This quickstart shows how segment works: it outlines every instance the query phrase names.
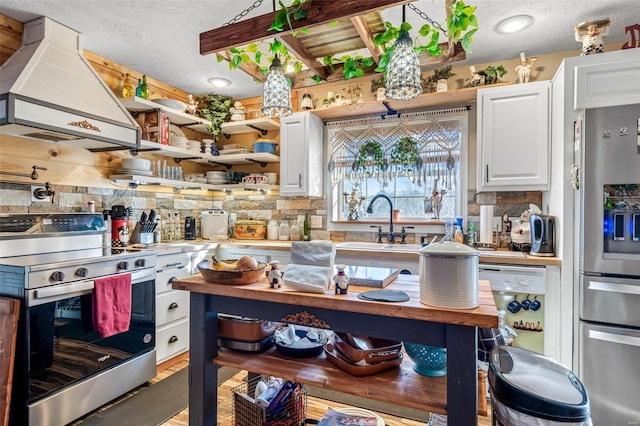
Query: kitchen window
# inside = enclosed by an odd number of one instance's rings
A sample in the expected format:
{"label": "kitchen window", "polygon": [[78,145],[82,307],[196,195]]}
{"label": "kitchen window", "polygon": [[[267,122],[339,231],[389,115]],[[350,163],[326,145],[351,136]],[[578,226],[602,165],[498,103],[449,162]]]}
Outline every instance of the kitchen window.
{"label": "kitchen window", "polygon": [[466,205],[466,171],[459,166],[467,163],[467,108],[413,113],[390,117],[369,118],[328,123],[329,156],[328,167],[331,199],[331,216],[333,222],[364,220],[368,221],[389,220],[389,205],[381,200],[374,204],[372,214],[367,214],[366,209],[371,199],[378,193],[386,194],[392,201],[394,208],[403,220],[426,223],[451,219],[462,215],[462,206]]}

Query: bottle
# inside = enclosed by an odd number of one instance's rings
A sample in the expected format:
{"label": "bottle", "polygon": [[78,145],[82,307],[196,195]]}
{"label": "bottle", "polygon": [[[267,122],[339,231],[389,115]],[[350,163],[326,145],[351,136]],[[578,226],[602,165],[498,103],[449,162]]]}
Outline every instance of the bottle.
{"label": "bottle", "polygon": [[131,97],[135,95],[135,93],[134,89],[129,82],[129,75],[128,72],[125,76],[122,88],[122,97],[125,98]]}
{"label": "bottle", "polygon": [[162,236],[163,238],[162,229],[162,221],[160,216],[159,215],[156,219],[156,224],[153,232],[154,236],[154,243],[157,244],[162,242]]}
{"label": "bottle", "polygon": [[164,236],[164,240],[167,241],[172,241],[173,239],[173,234],[174,230],[173,219],[169,210],[168,213],[167,220],[163,226]]}
{"label": "bottle", "polygon": [[182,231],[181,222],[177,210],[174,214],[174,224],[173,222],[174,228],[174,240],[180,240],[183,238]]}
{"label": "bottle", "polygon": [[309,213],[306,213],[303,225],[303,240],[306,241],[310,241],[310,222]]}
{"label": "bottle", "polygon": [[141,97],[142,95],[142,80],[140,79],[138,79],[138,83],[136,88],[135,91],[135,96],[137,97]]}
{"label": "bottle", "polygon": [[292,223],[292,224],[290,228],[289,237],[290,241],[300,241],[301,239],[301,229],[300,222],[297,220]]}
{"label": "bottle", "polygon": [[281,221],[281,223],[279,229],[279,240],[286,241],[288,241],[290,236],[290,230],[289,225],[287,221]]}
{"label": "bottle", "polygon": [[276,220],[272,219],[269,223],[267,227],[267,239],[270,240],[278,240],[279,238],[279,226]]}
{"label": "bottle", "polygon": [[475,248],[477,245],[476,236],[475,225],[472,221],[469,225],[468,238],[468,245]]}
{"label": "bottle", "polygon": [[462,227],[457,226],[455,231],[454,238],[455,242],[462,244],[464,240],[463,235],[461,228]]}
{"label": "bottle", "polygon": [[146,80],[146,75],[143,75],[142,80],[140,97],[144,99],[149,99],[149,95],[148,88]]}
{"label": "bottle", "polygon": [[259,407],[264,408],[268,407],[270,402],[276,395],[283,386],[283,380],[279,378],[274,378],[269,381],[267,385],[267,389],[255,399],[255,402]]}

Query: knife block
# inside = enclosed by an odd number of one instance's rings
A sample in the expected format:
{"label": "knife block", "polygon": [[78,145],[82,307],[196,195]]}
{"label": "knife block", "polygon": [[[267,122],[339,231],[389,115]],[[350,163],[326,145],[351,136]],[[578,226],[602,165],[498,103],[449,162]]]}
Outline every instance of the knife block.
{"label": "knife block", "polygon": [[133,231],[131,238],[131,242],[140,244],[149,245],[154,243],[154,237],[153,232],[140,232],[141,225],[137,222]]}

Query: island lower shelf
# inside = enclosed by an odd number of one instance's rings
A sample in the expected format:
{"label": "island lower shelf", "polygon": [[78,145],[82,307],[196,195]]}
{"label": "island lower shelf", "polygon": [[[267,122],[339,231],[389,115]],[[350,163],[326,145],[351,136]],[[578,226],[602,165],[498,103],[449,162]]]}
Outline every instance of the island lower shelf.
{"label": "island lower shelf", "polygon": [[[413,370],[411,360],[405,357],[400,367],[381,373],[369,376],[357,377],[349,374],[333,365],[323,354],[313,358],[295,359],[281,356],[274,347],[262,353],[258,354],[219,349],[218,356],[211,361],[216,365],[225,366],[261,374],[272,375],[311,386],[333,390],[399,406],[446,415],[447,388],[446,377],[429,377],[421,375]],[[478,415],[487,416],[487,403],[485,389],[484,371],[478,370]]]}

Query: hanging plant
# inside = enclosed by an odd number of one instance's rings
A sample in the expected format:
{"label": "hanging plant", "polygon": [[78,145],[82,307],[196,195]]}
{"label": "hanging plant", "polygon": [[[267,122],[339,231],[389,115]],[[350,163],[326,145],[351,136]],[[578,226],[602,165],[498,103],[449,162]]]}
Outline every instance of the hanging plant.
{"label": "hanging plant", "polygon": [[371,157],[373,165],[381,169],[382,169],[386,166],[386,162],[384,154],[380,143],[373,140],[369,140],[360,147],[357,155],[355,161],[358,169],[364,169],[367,165],[369,159]]}
{"label": "hanging plant", "polygon": [[416,141],[409,137],[402,137],[394,146],[390,154],[390,163],[395,165],[402,166],[407,170],[413,170],[416,166],[420,158],[418,147]]}
{"label": "hanging plant", "polygon": [[212,135],[213,139],[217,141],[222,132],[222,124],[230,119],[230,109],[233,102],[233,98],[223,95],[210,93],[204,95],[199,98],[198,107],[196,110],[197,115],[211,122],[211,124],[208,128]]}

